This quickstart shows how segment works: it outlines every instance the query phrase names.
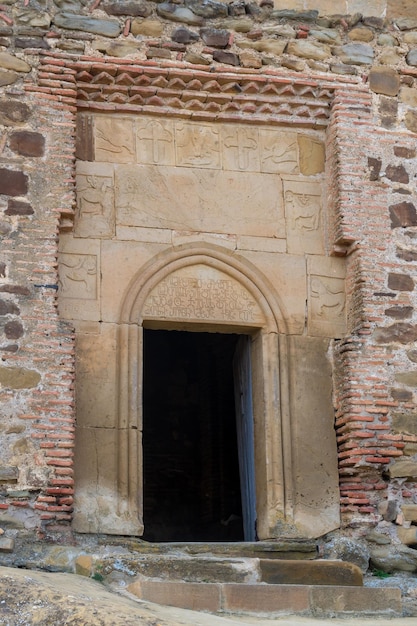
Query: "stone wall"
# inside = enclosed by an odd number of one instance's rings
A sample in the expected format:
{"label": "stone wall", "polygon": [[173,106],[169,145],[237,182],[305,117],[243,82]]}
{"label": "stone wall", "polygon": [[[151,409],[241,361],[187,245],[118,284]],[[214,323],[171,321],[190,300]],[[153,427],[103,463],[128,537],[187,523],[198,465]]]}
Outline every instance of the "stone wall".
{"label": "stone wall", "polygon": [[[0,206],[1,210],[0,293],[1,349],[0,382],[2,458],[0,464],[0,525],[11,534],[37,531],[41,536],[66,532],[72,516],[74,412],[73,336],[70,326],[61,320],[56,309],[58,234],[73,229],[76,113],[92,106],[97,112],[126,111],[204,120],[216,113],[226,122],[236,121],[243,112],[279,125],[305,119],[305,128],[327,132],[327,202],[334,210],[327,226],[327,253],[347,258],[348,335],[334,343],[334,391],[344,533],[366,535],[370,530],[385,542],[414,544],[417,518],[416,340],[415,287],[416,242],[417,24],[412,0],[346,0],[339,2],[299,0],[224,3],[192,0],[182,2],[45,0],[39,3],[5,0],[0,9]],[[285,103],[285,91],[275,85],[261,96],[257,88],[259,76],[283,83],[291,96],[291,104]],[[152,77],[152,69],[163,69],[177,81],[171,96],[165,79]],[[194,70],[196,84],[181,82],[174,72]],[[235,85],[227,118],[220,95],[229,90]],[[323,84],[333,92],[328,101],[313,102]],[[136,80],[132,67],[147,68]],[[206,77],[216,76],[216,86],[211,88]],[[78,124],[81,138],[89,130]]]}

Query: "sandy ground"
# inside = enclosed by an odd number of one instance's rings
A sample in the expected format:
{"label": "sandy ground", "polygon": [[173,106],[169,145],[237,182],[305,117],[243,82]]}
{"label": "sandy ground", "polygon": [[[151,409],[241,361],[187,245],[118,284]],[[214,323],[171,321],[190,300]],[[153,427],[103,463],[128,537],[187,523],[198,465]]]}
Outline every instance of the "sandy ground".
{"label": "sandy ground", "polygon": [[257,616],[244,616],[232,615],[222,616],[163,606],[136,600],[126,594],[121,595],[90,579],[70,574],[60,573],[50,573],[4,567],[0,567],[0,626],[123,626],[143,625],[150,626],[237,626],[235,624],[265,626],[313,626],[328,622],[333,626],[417,626],[417,617],[388,619],[380,618],[351,618],[326,620],[292,616],[268,618]]}

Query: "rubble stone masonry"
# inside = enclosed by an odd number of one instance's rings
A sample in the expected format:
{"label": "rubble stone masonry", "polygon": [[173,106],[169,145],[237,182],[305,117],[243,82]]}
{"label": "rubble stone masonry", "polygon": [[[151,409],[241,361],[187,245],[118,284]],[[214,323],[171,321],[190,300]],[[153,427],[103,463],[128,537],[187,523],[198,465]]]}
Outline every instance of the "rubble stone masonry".
{"label": "rubble stone masonry", "polygon": [[[328,207],[324,245],[327,256],[346,262],[346,328],[332,338],[333,390],[340,484],[341,533],[392,545],[417,543],[417,313],[416,309],[417,221],[417,14],[414,0],[235,0],[231,2],[190,0],[155,2],[148,0],[5,0],[0,6],[0,441],[0,526],[11,536],[36,534],[51,539],[70,533],[73,512],[75,415],[74,330],[57,310],[59,238],[72,231],[76,206],[75,161],[92,161],[90,115],[137,114],[195,122],[238,123],[320,132],[325,136],[325,200]],[[314,148],[302,167],[306,176],[320,174],[321,148]]]}

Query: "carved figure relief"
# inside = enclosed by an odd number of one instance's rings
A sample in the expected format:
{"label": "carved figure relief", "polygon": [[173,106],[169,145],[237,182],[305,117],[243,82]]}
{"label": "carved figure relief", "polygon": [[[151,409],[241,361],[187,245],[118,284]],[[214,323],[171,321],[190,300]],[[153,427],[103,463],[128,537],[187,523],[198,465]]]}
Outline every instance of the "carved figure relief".
{"label": "carved figure relief", "polygon": [[208,125],[182,124],[176,123],[176,148],[177,154],[176,163],[181,166],[196,167],[215,169],[221,169],[221,154],[219,136],[219,132],[217,128]]}
{"label": "carved figure relief", "polygon": [[136,121],[137,135],[137,162],[159,165],[163,164],[168,165],[175,165],[174,139],[174,130],[172,121],[167,121],[151,120],[144,118]]}
{"label": "carved figure relief", "polygon": [[59,286],[61,295],[67,298],[88,299],[95,299],[97,296],[97,257],[94,255],[88,255],[65,253],[60,255],[59,278]]}
{"label": "carved figure relief", "polygon": [[115,162],[134,162],[135,158],[133,120],[128,118],[106,117],[97,116],[95,119],[95,153],[96,161]]}
{"label": "carved figure relief", "polygon": [[223,156],[224,166],[226,169],[246,171],[246,170],[255,171],[259,171],[260,166],[259,161],[259,151],[258,130],[245,127],[225,127],[223,131]]}
{"label": "carved figure relief", "polygon": [[114,231],[114,198],[113,181],[111,177],[98,176],[94,173],[87,175],[77,175],[77,208],[74,231],[75,235],[79,237],[104,237],[113,235]]}
{"label": "carved figure relief", "polygon": [[289,216],[288,225],[291,230],[298,231],[301,233],[304,231],[309,232],[318,230],[320,225],[320,198],[317,196],[305,194],[297,194],[292,191],[288,190],[285,195],[285,203],[289,210]]}
{"label": "carved figure relief", "polygon": [[342,318],[345,310],[345,299],[344,284],[341,279],[326,277],[312,277],[311,284],[312,309],[315,314],[324,320],[329,319],[334,319],[338,317]]}
{"label": "carved figure relief", "polygon": [[298,169],[298,146],[296,134],[281,132],[272,132],[269,130],[260,130],[261,162],[261,171],[272,173],[296,173]]}

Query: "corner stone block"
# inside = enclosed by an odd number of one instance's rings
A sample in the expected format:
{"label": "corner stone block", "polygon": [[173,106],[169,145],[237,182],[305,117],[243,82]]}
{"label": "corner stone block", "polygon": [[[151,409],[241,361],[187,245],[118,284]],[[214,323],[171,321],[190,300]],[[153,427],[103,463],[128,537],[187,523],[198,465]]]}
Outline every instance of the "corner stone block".
{"label": "corner stone block", "polygon": [[28,176],[23,173],[24,172],[10,170],[6,168],[0,168],[0,193],[9,196],[18,196],[25,195],[28,190]]}

